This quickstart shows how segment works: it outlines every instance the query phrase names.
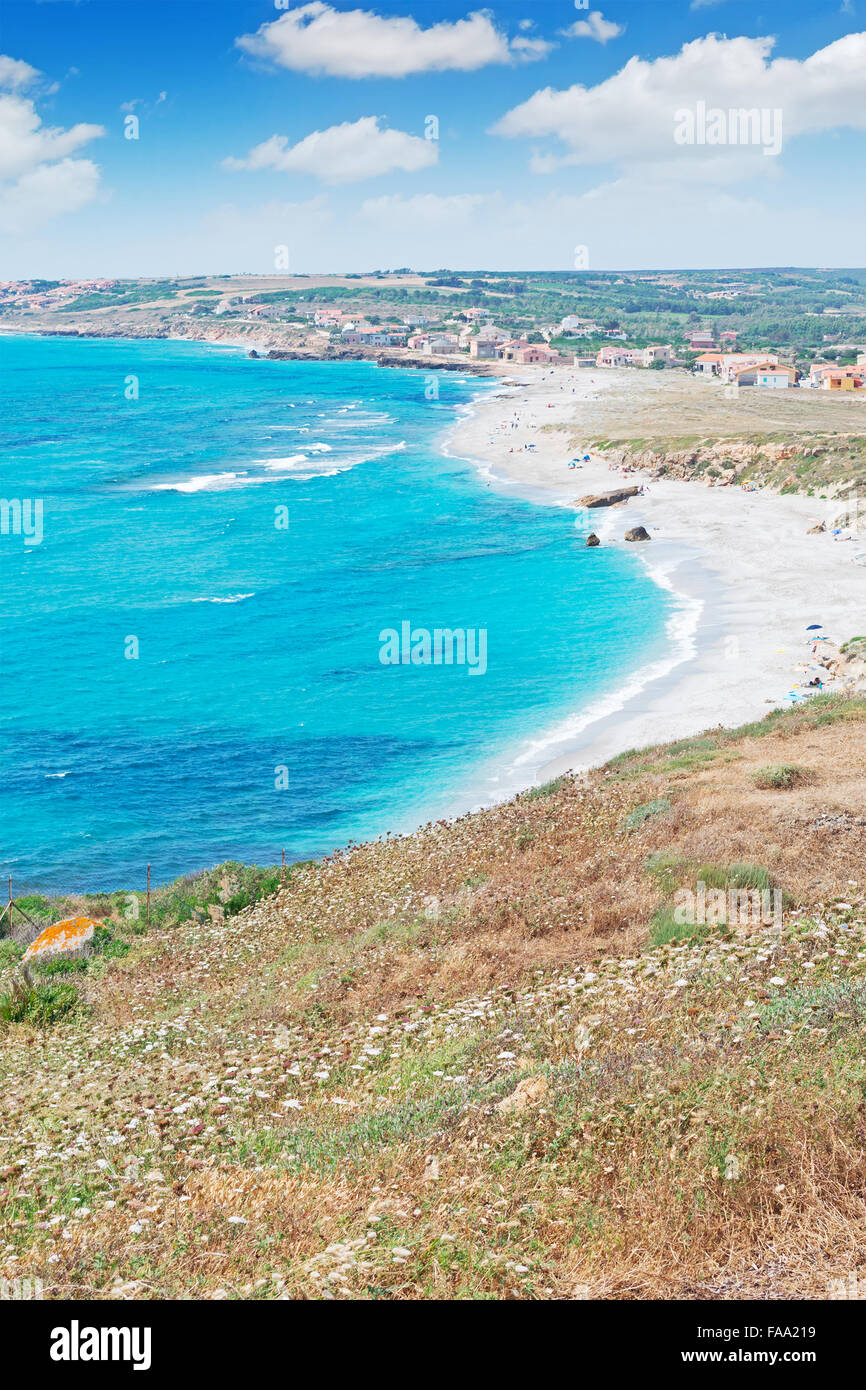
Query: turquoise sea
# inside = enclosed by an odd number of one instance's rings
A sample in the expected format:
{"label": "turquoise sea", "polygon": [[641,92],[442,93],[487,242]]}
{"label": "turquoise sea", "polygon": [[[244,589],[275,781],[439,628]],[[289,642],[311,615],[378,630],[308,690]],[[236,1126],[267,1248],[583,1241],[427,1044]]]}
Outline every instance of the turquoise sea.
{"label": "turquoise sea", "polygon": [[[0,499],[30,505],[31,536],[24,535],[10,504],[0,542],[0,752],[2,756],[0,871],[13,874],[15,889],[141,886],[148,861],[156,882],[230,858],[266,863],[323,854],[348,843],[468,809],[503,789],[502,771],[561,718],[605,695],[664,651],[672,598],[650,580],[637,554],[583,548],[588,529],[571,511],[517,499],[440,449],[456,410],[495,385],[450,373],[387,370],[366,363],[256,362],[239,349],[157,341],[41,339],[0,338]],[[473,675],[467,665],[382,665],[379,633],[408,621],[413,630],[461,627],[486,632],[486,670]]]}

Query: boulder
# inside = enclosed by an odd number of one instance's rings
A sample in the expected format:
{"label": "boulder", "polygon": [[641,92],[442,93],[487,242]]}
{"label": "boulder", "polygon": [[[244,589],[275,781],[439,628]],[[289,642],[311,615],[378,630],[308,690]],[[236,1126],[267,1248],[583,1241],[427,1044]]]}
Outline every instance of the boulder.
{"label": "boulder", "polygon": [[826,523],[822,521],[809,529],[807,535],[818,534],[826,531]]}
{"label": "boulder", "polygon": [[601,543],[599,537],[593,532],[587,537],[586,544],[587,547],[595,547],[600,546]]}
{"label": "boulder", "polygon": [[631,529],[625,533],[625,540],[630,542],[641,541],[649,541],[651,538],[645,527],[641,525]]}
{"label": "boulder", "polygon": [[28,947],[23,957],[23,964],[27,965],[34,960],[47,961],[59,955],[76,956],[80,954],[89,946],[97,929],[101,925],[97,920],[84,917],[78,917],[63,920],[44,929]]}
{"label": "boulder", "polygon": [[574,505],[586,508],[593,508],[617,505],[625,502],[630,498],[639,494],[640,490],[638,486],[615,489],[605,493],[591,494],[578,499]]}

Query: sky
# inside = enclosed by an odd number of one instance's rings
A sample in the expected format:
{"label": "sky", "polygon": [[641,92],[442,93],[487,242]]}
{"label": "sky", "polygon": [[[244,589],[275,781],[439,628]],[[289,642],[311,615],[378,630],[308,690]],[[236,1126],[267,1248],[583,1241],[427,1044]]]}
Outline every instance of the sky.
{"label": "sky", "polygon": [[[866,0],[600,0],[500,0],[479,8],[461,0],[2,0],[0,36],[0,279],[338,272],[383,269],[598,270],[782,265],[863,266],[866,194]],[[756,110],[755,125],[728,113]]]}

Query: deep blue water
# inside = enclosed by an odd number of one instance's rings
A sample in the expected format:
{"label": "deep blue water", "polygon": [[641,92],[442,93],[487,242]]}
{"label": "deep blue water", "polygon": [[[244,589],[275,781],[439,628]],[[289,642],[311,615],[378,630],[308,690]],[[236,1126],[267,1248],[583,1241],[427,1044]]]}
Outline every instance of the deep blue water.
{"label": "deep blue water", "polygon": [[[631,553],[586,550],[572,512],[515,499],[486,486],[472,466],[439,451],[455,410],[487,385],[448,373],[437,374],[438,400],[425,398],[426,375],[368,365],[251,361],[241,352],[196,343],[0,338],[0,498],[43,502],[42,543],[28,545],[24,534],[0,534],[0,752],[2,756],[0,870],[23,888],[139,886],[150,861],[155,882],[229,858],[268,863],[319,854],[356,840],[466,809],[483,795],[485,770],[658,654],[671,603]],[[414,628],[486,629],[487,670],[472,676],[467,666],[382,665],[379,632],[408,620]]]}

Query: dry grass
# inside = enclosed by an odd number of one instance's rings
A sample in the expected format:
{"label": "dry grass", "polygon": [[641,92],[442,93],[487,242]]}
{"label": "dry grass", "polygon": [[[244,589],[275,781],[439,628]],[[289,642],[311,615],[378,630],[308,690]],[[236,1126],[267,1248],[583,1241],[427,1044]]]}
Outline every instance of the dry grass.
{"label": "dry grass", "polygon": [[[160,927],[83,979],[88,1011],[47,1031],[13,1023],[1,1037],[0,1275],[42,1277],[49,1297],[675,1298],[823,1297],[860,1265],[866,1227],[865,895],[858,884],[866,848],[866,702],[823,698],[753,727],[625,756],[583,782],[570,778],[496,809],[299,867],[281,891],[232,918]],[[721,883],[774,883],[786,892],[784,926],[728,923],[690,941],[649,947],[652,916],[700,875]],[[755,772],[778,763],[806,769],[804,784],[781,792],[755,786]]]}

